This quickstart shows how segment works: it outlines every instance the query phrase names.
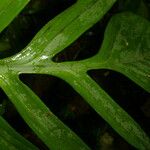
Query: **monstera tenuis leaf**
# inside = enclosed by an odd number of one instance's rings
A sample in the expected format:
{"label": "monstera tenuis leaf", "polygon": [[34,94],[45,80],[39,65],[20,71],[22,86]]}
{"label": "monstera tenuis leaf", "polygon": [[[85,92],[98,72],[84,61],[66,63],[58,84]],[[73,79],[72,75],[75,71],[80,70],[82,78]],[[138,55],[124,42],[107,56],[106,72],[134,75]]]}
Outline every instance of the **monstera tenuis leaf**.
{"label": "monstera tenuis leaf", "polygon": [[106,30],[103,44],[98,54],[86,60],[65,62],[58,63],[51,61],[53,57],[60,52],[79,37],[83,33],[99,20],[100,20],[110,7],[114,4],[115,0],[78,0],[75,4],[53,19],[46,25],[39,32],[24,50],[14,56],[0,60],[0,85],[17,109],[20,114],[31,128],[47,146],[53,150],[88,150],[90,149],[80,138],[58,119],[32,91],[24,84],[20,80],[18,76],[22,73],[47,74],[61,78],[70,84],[91,106],[101,116],[127,141],[138,149],[149,149],[150,145],[150,140],[137,123],[91,78],[87,73],[88,70],[97,69],[111,69],[123,73],[145,89],[145,90],[150,91],[149,83],[150,83],[149,73],[150,69],[149,51],[150,47],[149,43],[150,23],[144,19],[130,13],[123,13],[113,17],[110,22]]}
{"label": "monstera tenuis leaf", "polygon": [[[16,107],[18,111],[27,123],[33,130],[44,142],[48,147],[54,150],[74,150],[78,149],[79,150],[83,149],[87,150],[90,149],[79,137],[60,121],[43,103],[30,89],[19,80],[18,76],[22,73],[30,73],[34,71],[37,71],[42,68],[45,67],[45,69],[48,67],[55,69],[55,73],[59,68],[57,70],[57,65],[53,66],[54,63],[51,60],[52,56],[53,56],[71,43],[76,39],[84,32],[99,20],[107,11],[113,4],[116,0],[109,0],[105,1],[97,0],[88,0],[84,1],[82,0],[78,0],[75,4],[52,20],[38,33],[32,41],[23,51],[16,55],[6,59],[0,60],[0,84],[2,88],[6,93]],[[6,9],[2,7],[2,12],[7,10],[7,6]],[[3,149],[5,148],[1,142],[1,146]],[[5,16],[7,16],[10,12],[8,11]],[[16,150],[21,148],[16,146]],[[4,139],[5,142],[10,143]],[[9,144],[8,148],[12,146]],[[6,26],[9,22],[5,23]]]}

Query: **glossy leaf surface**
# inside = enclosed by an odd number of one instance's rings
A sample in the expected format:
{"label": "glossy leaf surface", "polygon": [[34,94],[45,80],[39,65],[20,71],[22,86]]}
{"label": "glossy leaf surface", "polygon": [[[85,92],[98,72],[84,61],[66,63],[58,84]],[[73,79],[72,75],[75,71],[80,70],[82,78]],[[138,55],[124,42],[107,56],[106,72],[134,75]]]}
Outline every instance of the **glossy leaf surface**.
{"label": "glossy leaf surface", "polygon": [[[63,150],[90,149],[84,144],[82,140],[61,122],[41,101],[33,92],[18,79],[18,75],[21,73],[36,73],[53,75],[63,79],[67,82],[83,97],[114,129],[132,145],[139,149],[148,149],[150,146],[150,140],[137,123],[117,104],[113,100],[107,93],[103,90],[87,75],[87,71],[93,69],[100,69],[105,68],[118,71],[126,75],[149,92],[149,27],[149,22],[135,15],[128,13],[123,13],[112,18],[106,30],[104,41],[101,49],[99,53],[93,57],[82,61],[56,63],[52,61],[52,58],[75,40],[102,17],[113,4],[116,0],[86,0],[88,1],[81,0],[48,23],[35,37],[27,47],[22,52],[11,57],[0,61],[0,85],[9,97],[16,107],[18,111],[28,124],[45,143],[50,148],[54,150]],[[145,32],[148,36],[142,36]]]}
{"label": "glossy leaf surface", "polygon": [[86,1],[80,0],[71,7],[55,18],[51,21],[40,31],[29,45],[20,53],[15,56],[5,59],[0,61],[1,66],[0,71],[1,73],[0,78],[0,82],[1,86],[16,107],[18,111],[27,123],[44,142],[48,147],[54,150],[69,150],[78,149],[87,150],[89,149],[79,137],[68,128],[54,115],[50,111],[32,91],[20,81],[17,76],[21,73],[25,72],[27,73],[32,70],[36,70],[36,66],[43,66],[43,63],[47,62],[51,62],[50,58],[74,41],[76,39],[85,31],[89,28],[101,18],[113,4],[116,0],[99,1],[101,0],[88,0]]}

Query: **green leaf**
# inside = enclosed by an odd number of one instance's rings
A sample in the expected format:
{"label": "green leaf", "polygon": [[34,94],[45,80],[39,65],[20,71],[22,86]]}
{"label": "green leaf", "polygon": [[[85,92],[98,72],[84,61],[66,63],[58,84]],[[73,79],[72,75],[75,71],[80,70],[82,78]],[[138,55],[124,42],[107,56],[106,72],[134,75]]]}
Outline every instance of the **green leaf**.
{"label": "green leaf", "polygon": [[142,87],[147,91],[150,92],[150,22],[141,17],[138,16],[131,13],[124,13],[117,15],[112,18],[106,30],[103,44],[101,48],[99,53],[94,57],[91,60],[91,64],[87,64],[93,66],[93,68],[106,68],[114,70],[122,73]]}
{"label": "green leaf", "polygon": [[[139,17],[129,13],[116,16],[110,22],[105,34],[104,42],[100,52],[95,56],[86,60],[73,62],[57,63],[52,62],[52,57],[70,44],[102,17],[115,1],[116,0],[109,0],[105,1],[99,0],[81,0],[48,23],[35,37],[29,45],[20,53],[12,57],[0,61],[1,68],[0,69],[1,76],[0,77],[0,85],[14,104],[19,112],[29,125],[44,142],[51,148],[55,150],[61,149],[68,150],[84,148],[85,149],[89,149],[82,141],[82,140],[73,133],[55,116],[50,111],[29,88],[22,83],[17,77],[21,73],[37,73],[53,75],[63,79],[73,86],[76,91],[81,94],[90,105],[123,137],[134,146],[139,149],[148,149],[150,145],[149,139],[140,127],[129,115],[112,100],[110,96],[101,89],[86,73],[88,70],[106,68],[115,70],[123,73],[147,90],[149,90],[149,73],[146,79],[145,76],[149,70],[149,52],[147,52],[149,49],[148,38],[142,38],[144,33],[149,33],[149,28],[147,32],[143,32],[145,28],[149,26],[149,22]],[[139,43],[143,46],[143,39],[147,42],[142,53],[145,57],[141,57],[141,51],[138,47],[137,43]],[[137,62],[143,67],[144,64],[144,74],[139,64],[135,68],[134,66]],[[135,70],[138,66],[141,70]],[[56,124],[56,129],[52,126]],[[71,137],[67,134],[71,133]],[[72,136],[74,137],[72,141]]]}
{"label": "green leaf", "polygon": [[56,17],[46,24],[44,28],[42,28],[40,32],[36,35],[28,46],[20,53],[8,60],[19,64],[30,62],[37,57],[38,57],[36,61],[37,62],[42,60],[42,62],[44,58],[51,59],[54,55],[58,53],[68,46],[74,41],[82,34],[93,25],[102,18],[104,14],[108,11],[115,2],[117,0],[85,0],[87,1],[82,0],[78,0],[75,4]]}
{"label": "green leaf", "polygon": [[[97,83],[91,79],[88,75],[81,72],[74,71],[79,68],[79,66],[75,66],[70,69],[63,71],[57,73],[58,76],[66,81],[84,98],[98,114],[102,116],[104,120],[105,120],[110,124],[112,128],[116,131],[127,141],[132,145],[138,149],[143,150],[149,149],[150,145],[150,141],[149,137],[148,137],[137,123],[113,100],[103,89],[99,87]],[[83,70],[82,66],[80,66],[80,69]]]}
{"label": "green leaf", "polygon": [[[5,59],[0,61],[1,68],[0,69],[0,84],[3,89],[9,97],[16,107],[18,111],[24,119],[28,124],[35,132],[45,143],[48,147],[54,150],[73,150],[82,149],[87,150],[89,149],[78,136],[74,133],[61,122],[41,101],[34,93],[17,78],[18,75],[23,72],[30,72],[38,71],[35,73],[40,73],[40,70],[36,69],[37,67],[41,69],[45,69],[50,66],[50,69],[57,71],[57,66],[52,67],[54,62],[51,62],[50,58],[74,41],[76,39],[85,31],[89,28],[101,18],[113,4],[116,0],[109,0],[105,1],[97,0],[88,0],[86,1],[80,0],[71,7],[55,18],[51,21],[40,31],[29,45],[20,53],[13,57]],[[46,64],[42,67],[44,62]],[[65,35],[68,38],[64,38]]]}
{"label": "green leaf", "polygon": [[2,30],[6,27],[7,27],[7,26],[18,14],[26,5],[29,1],[30,0],[1,0],[0,3],[0,34]]}
{"label": "green leaf", "polygon": [[150,23],[146,20],[142,18],[131,13],[122,13],[112,18],[106,30],[103,44],[101,48],[99,53],[93,57],[82,61],[75,62],[71,62],[61,63],[61,67],[64,63],[64,67],[60,68],[64,71],[57,71],[56,73],[59,77],[64,79],[76,89],[85,99],[114,129],[132,145],[139,149],[149,149],[150,145],[150,140],[139,126],[138,124],[134,122],[132,118],[115,103],[114,101],[87,76],[87,80],[85,75],[81,75],[85,72],[92,69],[109,69],[117,71],[122,73],[127,76],[146,90],[150,93],[150,76],[149,78],[150,70]]}
{"label": "green leaf", "polygon": [[24,150],[38,150],[38,148],[29,142],[23,137],[14,130],[0,115],[0,149],[3,150],[21,150],[19,149]]}
{"label": "green leaf", "polygon": [[86,146],[82,140],[73,132],[58,119],[43,103],[32,91],[17,78],[17,76],[9,73],[9,75],[6,74],[0,78],[0,83],[3,89],[8,96],[16,107],[16,108],[21,115],[27,123],[33,130],[43,141],[47,146],[53,150],[83,150],[89,150],[88,146]]}
{"label": "green leaf", "polygon": [[[117,29],[115,40],[111,49],[110,60],[109,64],[110,68],[120,72],[127,76],[142,87],[149,92],[150,92],[150,23],[146,20],[138,16],[134,15],[130,13],[126,13],[126,14],[116,16],[112,21],[113,27],[110,32],[110,28],[108,26],[108,36],[113,34],[112,33],[111,31],[116,31]],[[115,26],[116,25],[121,27],[119,29]],[[104,49],[101,50],[104,51]],[[118,21],[121,20],[120,22]],[[108,55],[108,50],[107,53]]]}

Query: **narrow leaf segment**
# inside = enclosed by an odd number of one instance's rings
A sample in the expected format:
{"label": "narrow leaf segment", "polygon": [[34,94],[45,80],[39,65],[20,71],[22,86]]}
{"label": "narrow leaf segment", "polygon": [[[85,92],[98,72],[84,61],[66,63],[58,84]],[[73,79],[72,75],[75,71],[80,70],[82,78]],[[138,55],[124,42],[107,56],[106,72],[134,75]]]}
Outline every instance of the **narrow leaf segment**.
{"label": "narrow leaf segment", "polygon": [[19,13],[27,4],[30,1],[28,0],[0,0],[0,34],[2,30],[6,27],[7,27],[7,26]]}
{"label": "narrow leaf segment", "polygon": [[16,132],[0,115],[0,149],[3,150],[21,150],[19,149],[24,150],[38,150],[38,148],[32,144],[23,137]]}

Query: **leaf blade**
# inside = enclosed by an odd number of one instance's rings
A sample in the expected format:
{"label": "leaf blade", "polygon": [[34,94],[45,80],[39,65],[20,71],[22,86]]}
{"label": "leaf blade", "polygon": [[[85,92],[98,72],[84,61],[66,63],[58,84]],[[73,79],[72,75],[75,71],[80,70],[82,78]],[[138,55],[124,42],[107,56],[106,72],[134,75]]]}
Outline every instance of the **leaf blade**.
{"label": "leaf blade", "polygon": [[73,132],[58,119],[44,104],[29,88],[20,81],[19,80],[16,75],[4,74],[6,75],[1,76],[0,81],[0,83],[3,89],[6,93],[16,108],[23,118],[31,128],[43,141],[48,147],[54,150],[82,150],[90,150],[90,148]]}
{"label": "leaf blade", "polygon": [[42,59],[42,53],[50,59],[56,54],[69,45],[75,40],[84,32],[99,20],[101,19],[103,15],[107,12],[116,1],[117,0],[109,0],[105,1],[97,0],[85,0],[87,1],[80,0],[72,6],[46,24],[38,33],[33,39],[31,42],[22,52],[11,58],[11,62],[15,62],[19,64],[31,61],[37,57],[39,57],[37,61],[41,61]]}
{"label": "leaf blade", "polygon": [[103,44],[98,54],[92,58],[89,59],[84,62],[88,65],[90,69],[105,68],[109,69],[114,70],[123,74],[132,80],[147,91],[148,92],[150,92],[150,24],[148,21],[141,17],[135,15],[131,13],[124,13],[114,16],[110,21],[106,30],[104,39]]}
{"label": "leaf blade", "polygon": [[1,0],[0,3],[0,34],[2,30],[7,27],[7,26],[18,14],[26,5],[29,1],[30,0],[14,0],[16,1],[12,0]]}
{"label": "leaf blade", "polygon": [[0,137],[0,145],[1,149],[14,149],[19,150],[21,148],[23,150],[38,150],[38,148],[32,144],[19,134],[3,119],[0,115],[0,134],[1,132]]}
{"label": "leaf blade", "polygon": [[133,118],[118,105],[104,90],[98,86],[96,82],[91,79],[87,74],[78,74],[70,69],[66,72],[61,72],[57,73],[57,77],[61,78],[67,82],[84,98],[99,115],[111,125],[113,129],[117,132],[129,143],[138,149],[145,150],[145,149],[149,149],[150,145],[150,140],[149,138],[141,128],[133,119]]}

